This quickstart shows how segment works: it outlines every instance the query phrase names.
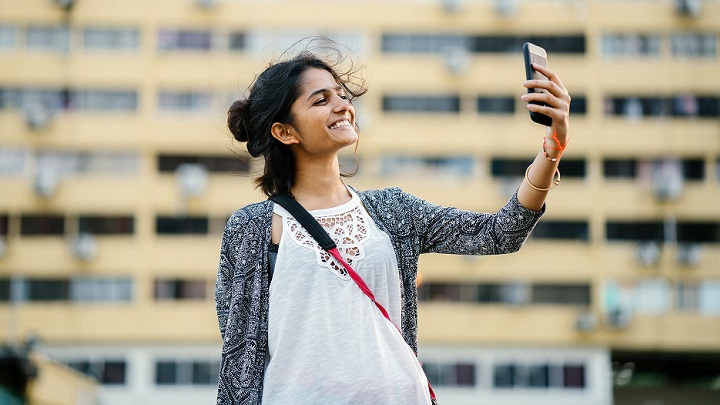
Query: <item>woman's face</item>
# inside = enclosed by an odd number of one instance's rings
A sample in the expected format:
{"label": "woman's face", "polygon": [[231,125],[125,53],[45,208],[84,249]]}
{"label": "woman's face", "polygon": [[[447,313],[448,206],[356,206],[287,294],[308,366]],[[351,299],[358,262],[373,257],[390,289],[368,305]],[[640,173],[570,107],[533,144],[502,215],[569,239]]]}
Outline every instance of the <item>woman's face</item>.
{"label": "woman's face", "polygon": [[305,152],[311,154],[336,153],[340,149],[353,144],[358,140],[358,135],[355,129],[355,111],[343,87],[335,81],[331,73],[323,69],[311,68],[304,72],[301,81],[299,95],[291,107],[292,121],[291,133],[298,139],[297,145]]}

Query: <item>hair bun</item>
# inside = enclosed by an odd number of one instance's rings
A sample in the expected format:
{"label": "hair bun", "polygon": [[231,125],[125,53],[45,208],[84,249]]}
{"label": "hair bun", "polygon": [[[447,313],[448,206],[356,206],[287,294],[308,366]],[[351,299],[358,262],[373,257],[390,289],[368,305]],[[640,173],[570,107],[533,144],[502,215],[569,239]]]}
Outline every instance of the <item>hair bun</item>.
{"label": "hair bun", "polygon": [[235,139],[241,142],[248,142],[249,138],[249,130],[247,126],[247,122],[250,116],[250,99],[239,99],[234,102],[229,109],[227,123],[228,127]]}

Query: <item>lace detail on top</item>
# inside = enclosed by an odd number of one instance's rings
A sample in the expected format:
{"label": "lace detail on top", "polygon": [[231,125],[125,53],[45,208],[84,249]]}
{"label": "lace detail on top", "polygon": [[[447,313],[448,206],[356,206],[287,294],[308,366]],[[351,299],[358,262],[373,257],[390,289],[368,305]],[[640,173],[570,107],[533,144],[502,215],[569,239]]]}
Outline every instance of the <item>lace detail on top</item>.
{"label": "lace detail on top", "polygon": [[[355,263],[365,257],[365,251],[362,244],[368,237],[367,219],[356,194],[352,193],[351,201],[338,207],[325,210],[318,210],[310,212],[336,243],[338,251],[351,267],[355,267]],[[319,245],[308,231],[293,217],[277,204],[275,210],[280,213],[284,219],[285,230],[294,242],[315,252],[318,265],[330,269],[335,274],[345,279],[349,278],[347,270]]]}

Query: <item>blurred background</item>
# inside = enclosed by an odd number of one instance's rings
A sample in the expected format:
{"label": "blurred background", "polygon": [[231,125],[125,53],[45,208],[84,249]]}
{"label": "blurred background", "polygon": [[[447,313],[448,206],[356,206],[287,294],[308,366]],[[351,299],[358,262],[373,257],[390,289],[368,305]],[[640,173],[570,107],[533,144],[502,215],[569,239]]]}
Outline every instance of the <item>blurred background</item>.
{"label": "blurred background", "polygon": [[[509,199],[541,144],[545,129],[531,122],[520,98],[524,76],[521,46],[527,40],[547,48],[549,66],[558,72],[573,97],[571,142],[561,164],[562,184],[550,193],[547,212],[521,253],[499,257],[423,256],[420,266],[420,359],[443,405],[490,404],[718,404],[720,393],[720,0],[349,0],[344,2],[284,0],[1,0],[0,9],[0,404],[213,404],[221,349],[213,294],[222,229],[235,208],[263,199],[251,183],[262,164],[232,140],[225,126],[226,110],[267,63],[296,41],[311,34],[328,36],[353,50],[371,90],[356,103],[361,131],[358,175],[347,182],[360,189],[396,186],[435,203],[480,211],[496,211]],[[354,166],[351,150],[342,162]]]}

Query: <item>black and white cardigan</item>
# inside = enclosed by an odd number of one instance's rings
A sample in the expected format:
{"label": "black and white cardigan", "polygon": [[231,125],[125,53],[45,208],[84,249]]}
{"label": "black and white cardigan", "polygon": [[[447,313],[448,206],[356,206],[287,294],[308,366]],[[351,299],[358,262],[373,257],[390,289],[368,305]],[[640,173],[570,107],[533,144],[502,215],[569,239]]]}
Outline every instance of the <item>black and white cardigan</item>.
{"label": "black and white cardigan", "polygon": [[[269,200],[249,205],[234,212],[228,221],[223,235],[216,289],[216,307],[223,344],[217,401],[218,405],[260,405],[262,397],[263,380],[268,342],[268,310],[269,306],[268,273],[268,248],[271,242],[271,225],[274,203]],[[524,208],[514,195],[506,205],[495,214],[478,213],[435,205],[395,188],[357,192],[366,209],[379,228],[388,234],[397,256],[401,285],[402,312],[401,329],[404,339],[413,350],[417,352],[417,298],[416,279],[419,254],[429,252],[468,255],[486,255],[511,253],[519,250],[544,211],[537,212]]]}

